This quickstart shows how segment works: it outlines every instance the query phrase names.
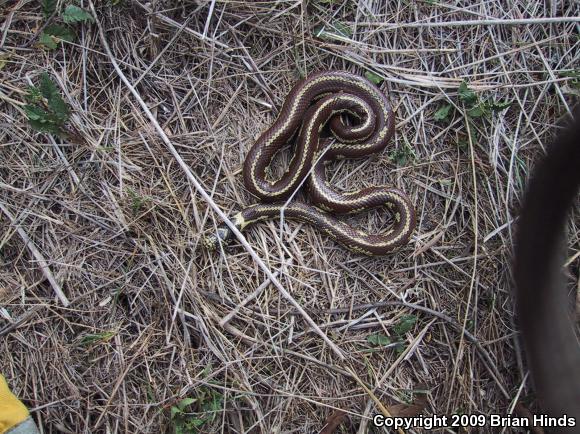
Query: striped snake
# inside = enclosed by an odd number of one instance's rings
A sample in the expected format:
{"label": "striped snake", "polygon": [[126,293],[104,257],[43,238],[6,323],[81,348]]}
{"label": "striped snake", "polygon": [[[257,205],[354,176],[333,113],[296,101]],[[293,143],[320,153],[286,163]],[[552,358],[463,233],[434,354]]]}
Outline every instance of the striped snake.
{"label": "striped snake", "polygon": [[[399,190],[385,186],[377,186],[349,192],[338,191],[330,185],[326,178],[325,167],[329,162],[343,158],[358,158],[382,151],[394,135],[394,116],[386,96],[374,85],[363,77],[340,71],[329,71],[314,74],[296,84],[289,93],[275,122],[259,138],[251,148],[244,162],[243,175],[246,188],[263,202],[243,209],[232,218],[232,223],[241,231],[256,222],[280,216],[282,211],[285,218],[299,220],[313,225],[351,251],[368,255],[383,255],[407,243],[415,227],[415,212],[408,196]],[[377,206],[385,206],[393,213],[394,224],[381,234],[371,234],[353,227],[330,214],[344,214],[357,213]],[[284,176],[274,181],[268,179],[267,170],[275,154],[289,142],[294,142],[294,152]],[[229,243],[234,237],[227,225],[221,225],[216,233],[204,238],[203,243],[210,250],[216,249],[220,242]],[[285,202],[299,187],[306,176],[310,203],[301,201]],[[334,141],[324,135],[326,130],[334,137]],[[350,122],[342,115],[348,115]]]}

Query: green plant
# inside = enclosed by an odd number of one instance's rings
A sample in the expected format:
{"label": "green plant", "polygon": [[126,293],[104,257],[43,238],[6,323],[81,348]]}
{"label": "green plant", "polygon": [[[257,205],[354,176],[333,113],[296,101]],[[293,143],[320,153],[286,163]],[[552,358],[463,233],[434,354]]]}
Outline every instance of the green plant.
{"label": "green plant", "polygon": [[62,20],[66,23],[69,24],[87,22],[93,22],[94,20],[89,12],[77,6],[73,5],[67,5],[64,10],[61,16]]}
{"label": "green plant", "polygon": [[51,16],[56,10],[57,2],[57,0],[41,0],[41,7],[44,17],[47,18]]}
{"label": "green plant", "polygon": [[89,346],[109,341],[113,337],[115,336],[115,332],[109,331],[93,334],[86,334],[80,339],[79,344],[83,346]]}
{"label": "green plant", "polygon": [[394,162],[398,166],[403,166],[410,162],[414,160],[416,156],[412,147],[408,144],[405,139],[405,143],[401,146],[390,152],[389,155],[390,160]]}
{"label": "green plant", "polygon": [[393,328],[393,332],[398,336],[402,336],[411,330],[418,318],[414,315],[404,315]]}
{"label": "green plant", "polygon": [[325,40],[349,40],[353,35],[352,29],[347,25],[339,21],[333,21],[326,25],[320,25],[314,28],[313,33],[315,37]]}
{"label": "green plant", "polygon": [[210,388],[203,387],[198,390],[196,398],[189,397],[182,399],[175,405],[171,407],[171,419],[174,429],[174,434],[194,434],[200,432],[202,426],[215,420],[217,412],[223,408],[223,395],[220,393]]}
{"label": "green plant", "polygon": [[131,204],[131,208],[133,215],[137,215],[146,204],[149,200],[147,197],[139,195],[134,189],[128,188],[127,191]]}
{"label": "green plant", "polygon": [[397,356],[404,352],[406,348],[404,337],[404,335],[412,329],[418,318],[414,315],[403,315],[399,320],[393,328],[394,335],[398,337],[398,341],[395,347],[395,353]]}
{"label": "green plant", "polygon": [[417,320],[416,315],[403,315],[393,327],[392,331],[394,340],[387,336],[380,333],[367,336],[367,342],[376,347],[392,346],[398,356],[400,354],[405,350],[404,335],[412,329]]}
{"label": "green plant", "polygon": [[74,42],[75,36],[74,25],[85,22],[90,22],[94,21],[92,15],[87,11],[75,5],[70,4],[65,7],[62,13],[58,14],[56,0],[41,0],[41,8],[45,17],[51,20],[54,18],[57,22],[48,24],[44,29],[39,38],[39,44],[44,47],[50,50],[56,49],[59,43],[63,41],[70,42]]}
{"label": "green plant", "polygon": [[[473,90],[469,88],[466,82],[464,81],[459,86],[457,95],[459,102],[465,107],[468,118],[473,119],[481,118],[490,116],[491,112],[501,111],[510,107],[512,103],[511,101],[499,101],[481,100]],[[450,103],[445,103],[436,110],[433,117],[435,121],[442,122],[449,122],[451,116],[455,110],[454,105]]]}
{"label": "green plant", "polygon": [[455,111],[455,107],[461,107],[465,109],[466,126],[468,131],[467,134],[461,134],[457,141],[457,145],[461,150],[466,151],[469,147],[470,141],[474,144],[478,144],[478,137],[477,128],[475,128],[475,122],[479,119],[489,118],[492,112],[496,112],[504,110],[510,107],[512,103],[511,101],[494,101],[486,99],[480,99],[476,93],[468,87],[467,83],[463,81],[458,88],[457,97],[458,101],[454,104],[449,102],[442,105],[436,110],[433,117],[435,121],[440,122],[450,123],[452,115]]}
{"label": "green plant", "polygon": [[384,80],[381,76],[371,71],[365,71],[365,74],[364,74],[367,79],[376,85],[380,85]]}
{"label": "green plant", "polygon": [[391,339],[387,336],[383,334],[372,334],[374,335],[369,335],[367,338],[367,342],[374,346],[386,346],[392,343]]}
{"label": "green plant", "polygon": [[65,124],[68,120],[70,115],[70,111],[67,105],[60,95],[57,86],[51,81],[49,75],[43,72],[40,77],[39,87],[30,86],[25,97],[27,102],[24,108],[28,121],[32,128],[40,132],[45,132],[57,135],[62,138],[67,137],[67,132],[65,128]]}

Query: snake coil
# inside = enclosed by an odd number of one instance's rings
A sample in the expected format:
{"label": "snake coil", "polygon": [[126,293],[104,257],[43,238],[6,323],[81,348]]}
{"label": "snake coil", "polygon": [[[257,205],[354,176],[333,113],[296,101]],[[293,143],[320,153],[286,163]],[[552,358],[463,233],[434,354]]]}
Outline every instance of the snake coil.
{"label": "snake coil", "polygon": [[[275,122],[260,137],[251,148],[245,160],[243,174],[245,187],[263,202],[246,208],[232,218],[232,223],[241,231],[257,221],[278,217],[283,210],[285,218],[299,220],[313,225],[350,250],[369,255],[383,255],[407,243],[415,227],[415,214],[413,206],[407,195],[397,189],[386,186],[377,186],[349,192],[338,191],[330,185],[326,178],[325,167],[327,163],[340,158],[360,158],[383,150],[394,135],[394,116],[386,96],[374,85],[363,77],[340,71],[328,71],[314,74],[296,84],[289,93]],[[330,212],[337,214],[357,213],[377,206],[386,206],[394,215],[394,224],[382,234],[369,234],[335,218]],[[281,178],[273,181],[268,179],[266,171],[276,153],[294,139],[294,152],[286,172]],[[221,225],[215,233],[202,240],[207,249],[216,249],[220,242],[228,243],[234,235],[227,225]],[[285,202],[307,177],[310,204],[300,201]],[[332,142],[321,134],[327,125],[336,141]],[[345,121],[344,113],[354,120],[353,125]]]}

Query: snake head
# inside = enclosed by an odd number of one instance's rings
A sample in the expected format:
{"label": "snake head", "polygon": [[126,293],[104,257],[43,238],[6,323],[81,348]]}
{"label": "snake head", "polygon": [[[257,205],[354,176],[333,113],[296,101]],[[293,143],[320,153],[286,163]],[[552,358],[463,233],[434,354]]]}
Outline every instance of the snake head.
{"label": "snake head", "polygon": [[217,232],[208,236],[205,236],[202,240],[202,244],[205,249],[209,251],[213,251],[217,250],[220,245],[228,246],[234,238],[233,233],[227,225],[223,224],[217,228]]}

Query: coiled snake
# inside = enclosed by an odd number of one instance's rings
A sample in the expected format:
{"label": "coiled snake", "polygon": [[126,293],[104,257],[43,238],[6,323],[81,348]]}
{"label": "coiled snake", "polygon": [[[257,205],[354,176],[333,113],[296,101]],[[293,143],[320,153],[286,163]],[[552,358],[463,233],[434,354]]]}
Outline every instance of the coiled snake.
{"label": "coiled snake", "polygon": [[[313,225],[352,251],[369,255],[383,255],[407,243],[415,227],[415,211],[407,195],[397,189],[384,186],[376,186],[350,192],[341,192],[332,187],[326,179],[325,167],[328,162],[341,158],[358,158],[381,151],[386,147],[394,133],[394,116],[386,96],[374,85],[363,77],[340,71],[329,71],[314,74],[296,84],[289,93],[276,120],[270,128],[263,133],[251,148],[245,160],[243,174],[246,188],[264,202],[246,208],[233,217],[232,221],[240,231],[258,221],[276,217],[283,211],[286,218],[302,221]],[[394,224],[382,234],[370,234],[339,220],[329,213],[343,214],[360,212],[378,206],[386,206],[394,215]],[[281,178],[274,181],[267,179],[266,171],[276,153],[294,139],[294,152],[287,171]],[[202,240],[206,248],[215,249],[221,241],[227,243],[234,237],[227,225],[221,225],[216,233]],[[286,202],[306,176],[311,205],[301,201]],[[331,135],[337,140],[333,143],[322,134],[327,124]],[[343,114],[350,115],[353,125],[345,121]]]}

